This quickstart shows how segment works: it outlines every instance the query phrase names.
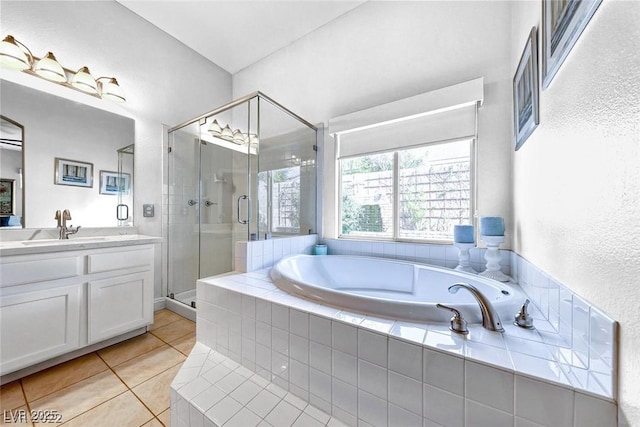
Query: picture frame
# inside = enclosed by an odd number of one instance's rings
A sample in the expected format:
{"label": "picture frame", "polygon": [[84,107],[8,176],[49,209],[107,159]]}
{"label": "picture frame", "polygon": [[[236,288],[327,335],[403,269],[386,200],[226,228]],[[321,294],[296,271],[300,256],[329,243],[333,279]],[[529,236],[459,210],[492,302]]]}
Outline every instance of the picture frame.
{"label": "picture frame", "polygon": [[100,170],[100,188],[99,193],[101,194],[108,195],[129,194],[131,178],[130,174],[126,173],[122,173]]}
{"label": "picture frame", "polygon": [[5,216],[11,216],[15,215],[16,211],[16,179],[10,179],[0,178],[0,215]]}
{"label": "picture frame", "polygon": [[547,89],[557,72],[603,0],[542,0],[542,19],[543,23],[542,42],[542,88]]}
{"label": "picture frame", "polygon": [[54,184],[59,185],[76,186],[80,187],[93,188],[93,164],[91,163],[73,160],[59,158],[55,157],[55,171]]}
{"label": "picture frame", "polygon": [[537,41],[537,28],[533,27],[530,33],[513,79],[514,134],[515,142],[515,151],[519,150],[538,125],[539,123],[539,91]]}

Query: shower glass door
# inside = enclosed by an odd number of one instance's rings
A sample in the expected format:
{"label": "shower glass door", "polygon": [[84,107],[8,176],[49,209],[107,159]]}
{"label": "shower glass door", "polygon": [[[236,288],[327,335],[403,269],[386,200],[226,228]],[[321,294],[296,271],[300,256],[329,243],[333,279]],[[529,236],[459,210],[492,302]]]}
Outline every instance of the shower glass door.
{"label": "shower glass door", "polygon": [[168,293],[170,297],[189,305],[195,300],[194,284],[199,277],[199,168],[200,140],[198,136],[198,127],[197,123],[173,132],[169,134],[168,175],[168,232],[167,236],[168,254]]}
{"label": "shower glass door", "polygon": [[[248,240],[251,232],[256,233],[255,216],[251,214],[252,207],[250,185],[252,180],[250,171],[254,162],[248,148],[234,144],[222,144],[202,131],[209,123],[193,123],[169,133],[168,188],[168,259],[167,264],[168,296],[195,308],[196,290],[196,281],[202,278],[234,271],[235,241]],[[225,116],[231,121],[235,115],[235,124],[244,123],[243,132],[248,133],[249,107],[246,103]]]}
{"label": "shower glass door", "polygon": [[[316,233],[316,128],[264,95],[254,93],[169,130],[168,178],[167,265],[167,295],[190,306],[195,306],[196,283],[198,279],[230,272],[235,269],[235,242]],[[263,264],[268,265],[270,261],[265,259]]]}
{"label": "shower glass door", "polygon": [[[200,145],[200,161],[199,206],[199,278],[206,277],[232,271],[234,258],[233,217],[234,202],[233,198],[234,184],[232,165],[233,165],[233,153],[229,150],[203,141]],[[244,226],[245,232],[246,237],[246,226]]]}

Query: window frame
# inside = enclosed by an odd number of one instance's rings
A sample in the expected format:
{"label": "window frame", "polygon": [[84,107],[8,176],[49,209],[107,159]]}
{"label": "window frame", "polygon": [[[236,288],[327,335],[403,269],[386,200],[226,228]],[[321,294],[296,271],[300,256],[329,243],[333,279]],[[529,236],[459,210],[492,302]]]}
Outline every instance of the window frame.
{"label": "window frame", "polygon": [[[399,194],[400,184],[399,173],[400,169],[399,156],[400,151],[464,141],[469,141],[470,182],[469,193],[469,218],[472,225],[476,226],[477,218],[476,202],[478,193],[477,188],[477,137],[465,137],[407,146],[390,150],[374,151],[351,156],[337,157],[335,161],[337,189],[336,193],[337,197],[336,205],[337,209],[336,233],[337,239],[410,243],[439,244],[453,244],[453,234],[450,239],[413,239],[400,237],[400,201]],[[343,188],[341,160],[355,158],[384,153],[393,153],[394,166],[393,171],[393,221],[391,237],[377,236],[358,236],[342,234],[342,194]]]}

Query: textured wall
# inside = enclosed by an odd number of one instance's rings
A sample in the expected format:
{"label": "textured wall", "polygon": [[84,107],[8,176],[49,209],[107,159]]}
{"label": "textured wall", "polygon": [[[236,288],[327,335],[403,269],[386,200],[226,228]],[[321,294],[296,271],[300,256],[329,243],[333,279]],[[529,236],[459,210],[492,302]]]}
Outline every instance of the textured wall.
{"label": "textured wall", "polygon": [[[640,2],[604,0],[549,87],[540,93],[541,123],[519,151],[513,154],[515,250],[523,256],[598,306],[620,322],[620,424],[640,425],[640,364],[637,354],[640,343],[640,332],[634,315],[640,302],[638,279],[640,268],[640,104]],[[541,10],[539,2],[514,2],[511,66],[514,72],[531,26],[541,27]]]}
{"label": "textured wall", "polygon": [[423,2],[368,2],[233,76],[234,98],[259,89],[311,122],[326,122],[331,118],[480,77],[485,77],[485,105],[480,111],[479,132],[479,187],[478,208],[480,215],[503,215],[508,221],[511,216],[509,196],[510,186],[510,115],[511,79],[509,66],[510,2],[427,1]]}

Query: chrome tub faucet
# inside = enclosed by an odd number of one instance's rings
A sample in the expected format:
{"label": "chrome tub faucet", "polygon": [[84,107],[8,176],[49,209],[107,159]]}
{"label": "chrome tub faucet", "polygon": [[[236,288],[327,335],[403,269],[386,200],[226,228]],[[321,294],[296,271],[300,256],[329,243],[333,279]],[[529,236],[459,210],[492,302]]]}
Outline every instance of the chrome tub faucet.
{"label": "chrome tub faucet", "polygon": [[477,288],[470,284],[466,283],[456,283],[448,288],[449,292],[453,294],[457,293],[459,289],[466,289],[474,296],[477,301],[481,311],[482,317],[482,326],[491,331],[504,332],[500,318],[494,307],[490,302]]}

